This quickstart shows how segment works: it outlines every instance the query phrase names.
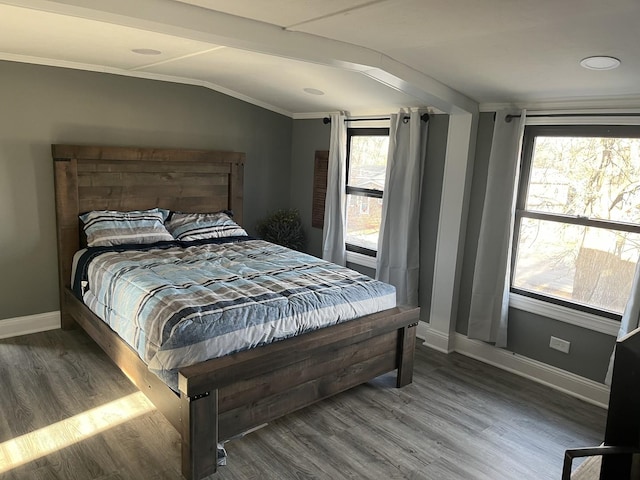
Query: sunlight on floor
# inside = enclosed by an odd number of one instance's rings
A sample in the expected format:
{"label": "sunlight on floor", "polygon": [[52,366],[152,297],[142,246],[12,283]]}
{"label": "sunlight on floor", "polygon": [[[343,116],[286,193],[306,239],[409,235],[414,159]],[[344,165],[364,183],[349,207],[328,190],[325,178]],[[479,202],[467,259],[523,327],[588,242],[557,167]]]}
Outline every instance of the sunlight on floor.
{"label": "sunlight on floor", "polygon": [[13,439],[6,441],[0,445],[0,474],[76,443],[155,409],[152,403],[146,398],[142,392],[137,392],[48,426]]}

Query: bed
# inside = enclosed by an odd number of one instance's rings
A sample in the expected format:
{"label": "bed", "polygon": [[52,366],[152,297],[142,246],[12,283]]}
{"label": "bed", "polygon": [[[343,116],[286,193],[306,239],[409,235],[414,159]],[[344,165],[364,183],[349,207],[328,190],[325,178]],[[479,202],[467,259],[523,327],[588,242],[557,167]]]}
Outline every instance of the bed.
{"label": "bed", "polygon": [[251,349],[196,363],[178,370],[175,388],[171,388],[149,369],[137,353],[71,291],[71,275],[73,256],[87,243],[78,215],[93,210],[112,210],[127,211],[157,208],[187,212],[208,212],[232,210],[238,223],[242,225],[244,153],[195,150],[63,145],[52,145],[54,163],[62,327],[68,329],[78,325],[86,331],[135,385],[143,391],[182,436],[182,473],[186,479],[201,479],[216,472],[218,442],[235,437],[282,416],[386,373],[397,370],[397,388],[412,382],[413,358],[419,309],[395,307]]}

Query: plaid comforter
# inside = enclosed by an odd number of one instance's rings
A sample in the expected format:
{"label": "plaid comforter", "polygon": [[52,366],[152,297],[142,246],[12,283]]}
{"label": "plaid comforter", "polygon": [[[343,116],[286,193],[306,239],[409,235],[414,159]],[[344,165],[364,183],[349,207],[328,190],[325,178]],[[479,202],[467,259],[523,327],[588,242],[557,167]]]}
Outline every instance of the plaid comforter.
{"label": "plaid comforter", "polygon": [[356,272],[305,254],[259,240],[236,241],[181,246],[169,243],[156,248],[135,249],[113,248],[90,249],[77,269],[76,280],[84,283],[81,294],[84,302],[131,346],[156,374],[172,388],[177,390],[177,371],[182,367],[212,358],[251,348],[395,306],[395,288]]}

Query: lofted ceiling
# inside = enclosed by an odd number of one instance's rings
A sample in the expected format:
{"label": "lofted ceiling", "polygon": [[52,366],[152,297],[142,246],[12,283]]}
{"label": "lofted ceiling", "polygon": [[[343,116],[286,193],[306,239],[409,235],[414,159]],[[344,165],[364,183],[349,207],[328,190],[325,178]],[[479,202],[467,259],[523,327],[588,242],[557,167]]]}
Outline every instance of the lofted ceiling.
{"label": "lofted ceiling", "polygon": [[[0,59],[89,70],[205,86],[294,118],[308,118],[343,109],[357,115],[387,113],[402,107],[428,106],[435,111],[464,111],[508,105],[562,107],[570,106],[640,108],[640,28],[640,2],[633,0],[321,0],[28,0],[0,1]],[[579,66],[580,59],[592,55],[611,55],[621,60],[620,68],[607,71],[590,71]],[[133,49],[153,50],[142,55]]]}

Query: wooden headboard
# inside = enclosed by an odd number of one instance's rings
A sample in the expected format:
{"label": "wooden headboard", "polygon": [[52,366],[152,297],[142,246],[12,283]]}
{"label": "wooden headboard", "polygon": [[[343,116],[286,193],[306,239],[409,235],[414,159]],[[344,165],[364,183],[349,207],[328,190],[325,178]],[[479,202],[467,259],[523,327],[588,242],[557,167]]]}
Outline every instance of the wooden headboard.
{"label": "wooden headboard", "polygon": [[111,210],[130,211],[157,207],[184,212],[212,212],[227,209],[233,210],[235,221],[242,225],[243,203],[243,170],[245,153],[195,150],[92,146],[51,145],[54,163],[59,272],[61,295],[65,287],[69,287],[73,255],[81,246],[83,233],[79,223],[78,215],[91,210]]}

